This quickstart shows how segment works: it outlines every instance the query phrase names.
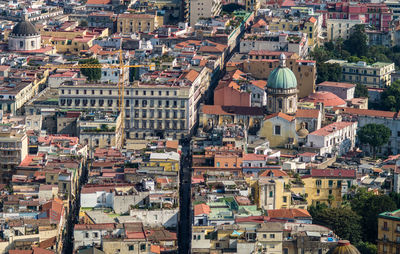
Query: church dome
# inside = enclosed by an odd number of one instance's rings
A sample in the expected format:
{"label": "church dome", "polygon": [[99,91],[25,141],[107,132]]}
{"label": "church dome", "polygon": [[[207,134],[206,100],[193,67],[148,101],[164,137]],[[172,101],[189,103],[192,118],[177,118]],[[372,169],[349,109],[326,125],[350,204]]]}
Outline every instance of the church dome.
{"label": "church dome", "polygon": [[287,68],[285,64],[286,56],[282,53],[280,56],[280,66],[279,66],[272,71],[269,76],[268,79],[267,87],[269,88],[278,89],[296,89],[297,87],[297,80],[293,72],[288,68]]}
{"label": "church dome", "polygon": [[333,249],[328,252],[330,254],[361,254],[360,252],[355,246],[351,245],[349,241],[345,240],[341,240],[337,243],[339,244]]}
{"label": "church dome", "polygon": [[28,36],[39,35],[39,34],[34,25],[30,22],[26,20],[19,22],[13,29],[10,35],[19,36]]}
{"label": "church dome", "polygon": [[346,104],[346,102],[342,99],[336,95],[330,92],[323,91],[319,91],[311,94],[307,97],[303,99],[303,101],[308,102],[313,102],[314,104],[319,103],[324,103],[322,104],[326,107],[330,107],[345,106]]}

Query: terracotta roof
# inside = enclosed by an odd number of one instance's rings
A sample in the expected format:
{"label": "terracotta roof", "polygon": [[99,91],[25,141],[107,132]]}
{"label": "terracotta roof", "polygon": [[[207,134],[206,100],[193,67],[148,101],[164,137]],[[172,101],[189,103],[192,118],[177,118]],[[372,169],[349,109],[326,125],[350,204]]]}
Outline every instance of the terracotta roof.
{"label": "terracotta roof", "polygon": [[46,249],[51,247],[55,245],[57,240],[56,237],[56,236],[49,238],[39,243],[39,247],[42,248]]}
{"label": "terracotta roof", "polygon": [[273,218],[283,218],[287,219],[306,218],[310,218],[311,220],[311,216],[307,210],[303,209],[275,209],[271,210],[267,210],[268,217]]}
{"label": "terracotta roof", "polygon": [[338,108],[334,108],[334,110],[339,110],[343,112],[343,113],[355,115],[364,116],[376,117],[391,118],[397,118],[398,113],[389,111],[371,110],[365,109],[361,109],[342,107],[344,108],[339,107]]}
{"label": "terracotta roof", "polygon": [[261,161],[265,161],[267,156],[262,154],[255,154],[252,153],[248,154],[244,154],[243,156],[243,160],[246,161],[255,161],[253,160]]}
{"label": "terracotta roof", "polygon": [[267,81],[263,80],[255,80],[251,81],[252,84],[262,89],[264,89],[267,84]]}
{"label": "terracotta roof", "polygon": [[354,124],[357,124],[354,122],[335,122],[317,130],[309,134],[309,135],[322,136],[326,136],[330,134],[345,128]]}
{"label": "terracotta roof", "polygon": [[284,119],[290,122],[296,118],[292,116],[290,116],[281,112],[277,112],[279,113],[276,113],[269,115],[265,117],[265,120],[270,119],[275,117],[279,117]]}
{"label": "terracotta roof", "polygon": [[265,170],[262,174],[259,175],[260,179],[262,177],[283,177],[288,176],[287,173],[281,170],[277,169],[267,169],[269,170]]}
{"label": "terracotta roof", "polygon": [[318,118],[320,111],[316,109],[298,109],[296,113],[296,118]]}
{"label": "terracotta roof", "polygon": [[267,26],[267,22],[265,20],[261,19],[255,23],[252,27],[252,28],[256,28],[263,27]]}
{"label": "terracotta roof", "polygon": [[195,81],[199,74],[198,72],[194,70],[191,70],[189,71],[184,74],[184,78],[185,78],[190,81],[193,82]]}
{"label": "terracotta roof", "polygon": [[347,83],[337,82],[325,81],[319,84],[316,85],[319,86],[324,86],[333,87],[348,88],[352,88],[356,86],[355,84]]}
{"label": "terracotta roof", "polygon": [[259,107],[255,107],[235,106],[231,106],[211,105],[203,105],[202,110],[203,114],[227,115],[245,115],[262,116],[264,115],[263,110],[263,108]]}
{"label": "terracotta roof", "polygon": [[312,157],[318,155],[316,153],[306,152],[299,154],[299,156],[306,157]]}
{"label": "terracotta roof", "polygon": [[232,78],[236,80],[245,80],[245,77],[241,76],[246,74],[245,73],[239,70],[235,70],[233,74],[232,73]]}
{"label": "terracotta roof", "polygon": [[318,20],[314,17],[310,17],[308,21],[312,23],[314,23]]}
{"label": "terracotta roof", "polygon": [[206,215],[210,214],[211,210],[209,206],[206,204],[198,204],[194,206],[194,215],[197,216],[203,214],[208,214]]}
{"label": "terracotta roof", "polygon": [[157,253],[157,254],[161,253],[161,249],[160,246],[156,245],[151,245],[150,252],[153,253]]}
{"label": "terracotta roof", "polygon": [[99,224],[75,224],[74,229],[75,230],[108,230],[106,229],[112,230],[115,228],[115,224],[113,223],[103,223]]}
{"label": "terracotta roof", "polygon": [[85,3],[90,5],[92,4],[93,5],[106,5],[111,3],[111,0],[89,0]]}
{"label": "terracotta roof", "polygon": [[165,145],[167,148],[171,148],[176,149],[179,147],[179,141],[177,140],[168,140]]}
{"label": "terracotta roof", "polygon": [[345,101],[334,94],[330,92],[323,91],[319,91],[311,94],[307,97],[302,100],[303,101],[308,102],[319,103],[323,103],[325,107],[330,107],[345,106],[346,104],[346,102]]}
{"label": "terracotta roof", "polygon": [[310,176],[313,177],[325,177],[344,178],[355,178],[356,176],[356,172],[355,170],[345,169],[311,169],[311,172]]}

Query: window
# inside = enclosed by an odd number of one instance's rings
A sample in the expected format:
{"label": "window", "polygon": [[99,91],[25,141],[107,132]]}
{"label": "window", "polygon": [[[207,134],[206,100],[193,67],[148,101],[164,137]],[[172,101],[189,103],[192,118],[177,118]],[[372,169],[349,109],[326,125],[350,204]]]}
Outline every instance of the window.
{"label": "window", "polygon": [[96,239],[98,236],[98,232],[94,232],[93,235]]}
{"label": "window", "polygon": [[384,222],[383,228],[384,230],[388,230],[388,226],[387,222]]}
{"label": "window", "polygon": [[264,240],[267,236],[266,234],[263,234],[263,235]]}
{"label": "window", "polygon": [[146,249],[146,244],[141,244],[140,246],[140,250],[143,251],[147,250]]}
{"label": "window", "polygon": [[273,239],[275,238],[275,234],[270,234],[270,238]]}
{"label": "window", "polygon": [[316,184],[317,186],[321,186],[322,183],[321,180],[316,180]]}
{"label": "window", "polygon": [[273,191],[270,191],[269,193],[269,197],[273,197]]}
{"label": "window", "polygon": [[329,187],[332,187],[333,185],[333,180],[329,180]]}
{"label": "window", "polygon": [[320,191],[321,190],[317,189],[317,195],[320,195]]}
{"label": "window", "polygon": [[275,125],[274,130],[274,135],[281,135],[281,126],[279,125]]}
{"label": "window", "polygon": [[220,162],[217,162],[217,167],[220,167]]}
{"label": "window", "polygon": [[23,48],[23,41],[20,41],[20,48]]}
{"label": "window", "polygon": [[283,202],[286,203],[287,201],[287,197],[285,195],[283,198]]}
{"label": "window", "polygon": [[134,245],[129,245],[128,249],[129,251],[133,251],[134,249]]}
{"label": "window", "polygon": [[281,109],[282,109],[282,99],[278,99],[278,108]]}
{"label": "window", "polygon": [[333,194],[332,193],[332,190],[329,190],[329,195]]}
{"label": "window", "polygon": [[85,238],[89,238],[89,233],[85,233]]}

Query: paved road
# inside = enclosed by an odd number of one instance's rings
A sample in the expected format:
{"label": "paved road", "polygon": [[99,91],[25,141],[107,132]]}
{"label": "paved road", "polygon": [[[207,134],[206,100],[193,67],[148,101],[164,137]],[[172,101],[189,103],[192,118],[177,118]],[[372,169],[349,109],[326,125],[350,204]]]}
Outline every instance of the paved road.
{"label": "paved road", "polygon": [[191,173],[190,168],[191,162],[190,147],[189,142],[182,145],[182,152],[180,178],[180,219],[178,231],[178,239],[179,253],[185,254],[190,253],[191,235],[191,209],[190,205],[191,195]]}

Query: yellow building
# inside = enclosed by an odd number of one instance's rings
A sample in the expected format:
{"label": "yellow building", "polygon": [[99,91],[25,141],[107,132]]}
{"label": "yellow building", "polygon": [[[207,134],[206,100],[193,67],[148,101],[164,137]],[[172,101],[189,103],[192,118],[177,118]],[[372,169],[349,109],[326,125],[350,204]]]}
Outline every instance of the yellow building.
{"label": "yellow building", "polygon": [[133,13],[129,14],[125,13],[118,15],[117,23],[117,32],[124,34],[129,34],[141,32],[152,32],[159,27],[163,25],[163,18],[155,15],[149,14],[137,14]]}
{"label": "yellow building", "polygon": [[391,254],[400,253],[400,209],[392,212],[386,212],[379,214],[378,219],[378,237],[377,242],[378,254],[382,254],[384,253]]}
{"label": "yellow building", "polygon": [[257,12],[260,8],[260,1],[258,0],[246,0],[245,3],[245,10],[248,12]]}
{"label": "yellow building", "polygon": [[174,152],[167,152],[165,153],[151,153],[150,156],[149,161],[143,163],[144,166],[151,167],[161,167],[166,171],[172,171],[179,172],[180,164],[180,157],[178,153]]}
{"label": "yellow building", "polygon": [[107,37],[109,34],[109,28],[104,28],[93,30],[85,29],[63,30],[44,30],[43,27],[40,31],[42,40],[42,45],[50,45],[55,47],[58,53],[63,53],[78,54],[82,50],[87,50],[93,46],[93,42],[96,38],[103,37]]}
{"label": "yellow building", "polygon": [[373,64],[369,65],[365,62],[350,63],[345,60],[329,60],[325,63],[335,64],[339,64],[342,68],[342,76],[341,80],[344,82],[355,83],[360,83],[365,85],[370,88],[385,88],[391,86],[391,74],[395,71],[395,67],[394,63],[389,63],[377,62]]}
{"label": "yellow building", "polygon": [[275,148],[291,148],[297,144],[297,138],[295,130],[296,124],[295,117],[279,112],[279,113],[272,114],[267,116],[262,124],[262,126],[258,134],[260,137],[264,137],[270,142],[270,147]]}
{"label": "yellow building", "polygon": [[355,170],[329,169],[312,169],[310,176],[301,179],[303,183],[303,186],[295,186],[291,187],[291,191],[297,194],[303,195],[306,199],[309,206],[316,205],[324,203],[332,207],[340,207],[343,200],[342,198],[344,194],[347,194],[349,189],[353,184],[356,179],[356,174]]}

